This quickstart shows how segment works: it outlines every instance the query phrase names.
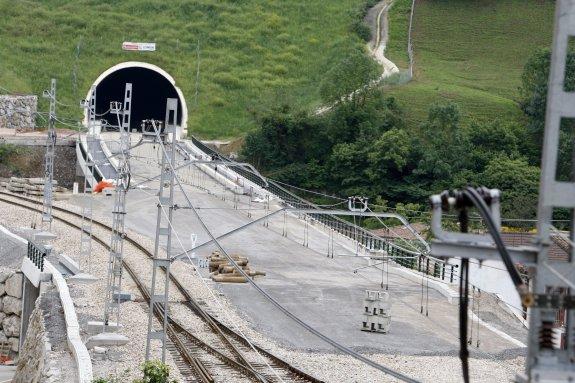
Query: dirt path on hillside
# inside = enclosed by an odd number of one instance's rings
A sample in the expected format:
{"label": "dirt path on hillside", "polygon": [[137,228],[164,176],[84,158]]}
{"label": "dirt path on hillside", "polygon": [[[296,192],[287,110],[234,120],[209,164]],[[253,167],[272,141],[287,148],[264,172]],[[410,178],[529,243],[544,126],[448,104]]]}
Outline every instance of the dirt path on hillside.
{"label": "dirt path on hillside", "polygon": [[[393,4],[393,0],[383,0],[369,10],[364,20],[371,28],[372,39],[367,45],[369,51],[372,57],[382,66],[383,70],[382,74],[380,78],[364,86],[363,88],[375,86],[385,79],[394,74],[399,73],[399,70],[395,63],[385,57],[385,51],[388,38],[389,25],[388,16],[388,12]],[[316,111],[316,115],[320,115],[332,109],[333,105],[319,107]],[[342,97],[342,100],[351,98],[359,89],[350,94]]]}
{"label": "dirt path on hillside", "polygon": [[382,79],[386,78],[396,73],[399,73],[399,70],[395,63],[384,56],[389,34],[389,29],[388,12],[393,4],[393,0],[383,0],[375,6],[371,8],[366,16],[365,21],[371,26],[372,32],[372,39],[368,44],[368,48],[371,54],[374,58],[383,68]]}

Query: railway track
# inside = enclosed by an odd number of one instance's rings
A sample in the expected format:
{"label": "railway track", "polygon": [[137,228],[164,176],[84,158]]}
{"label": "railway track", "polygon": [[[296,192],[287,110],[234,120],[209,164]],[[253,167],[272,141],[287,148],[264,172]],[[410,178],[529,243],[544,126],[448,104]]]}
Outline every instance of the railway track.
{"label": "railway track", "polygon": [[[243,336],[207,312],[202,307],[174,275],[170,274],[171,283],[185,297],[185,305],[192,313],[200,318],[212,331],[214,344],[210,344],[190,332],[172,316],[168,314],[168,338],[167,347],[182,375],[191,382],[213,383],[226,381],[218,378],[218,371],[223,370],[227,371],[227,377],[230,373],[235,377],[248,381],[272,383],[279,382],[300,382],[323,383],[323,382],[292,365],[263,348],[251,343]],[[41,206],[41,202],[30,198],[0,191],[0,196],[20,200],[16,201],[0,197],[0,201],[34,211],[41,212],[41,210],[20,201]],[[148,289],[125,260],[123,266],[135,283],[149,305],[150,301]],[[125,242],[152,259],[152,253],[134,239],[126,235]],[[70,215],[77,219],[81,219],[81,214],[54,205],[54,211]],[[54,218],[78,230],[82,230],[80,226],[61,216],[53,214]],[[93,239],[104,247],[109,250],[109,244],[92,232]],[[111,233],[111,227],[94,219],[93,224]],[[160,320],[163,308],[158,304],[154,309],[155,314]]]}

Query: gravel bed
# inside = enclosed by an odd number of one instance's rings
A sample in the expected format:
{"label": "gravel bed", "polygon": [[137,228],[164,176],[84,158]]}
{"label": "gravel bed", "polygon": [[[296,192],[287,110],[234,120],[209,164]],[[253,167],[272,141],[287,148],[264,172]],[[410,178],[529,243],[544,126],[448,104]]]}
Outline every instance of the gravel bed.
{"label": "gravel bed", "polygon": [[[387,382],[396,380],[348,356],[335,353],[315,352],[308,350],[294,350],[283,347],[254,330],[249,323],[222,294],[213,287],[213,282],[205,280],[197,275],[191,265],[177,261],[170,269],[195,299],[205,302],[208,311],[217,316],[219,320],[237,331],[239,329],[253,342],[265,348],[295,366],[327,382]],[[398,355],[365,353],[368,357],[390,368],[426,382],[461,382],[461,369],[458,355]],[[95,363],[95,371],[114,368],[118,372],[123,365],[132,370],[136,369],[144,354],[147,313],[147,306],[132,302],[123,305],[123,312],[131,312],[124,317],[126,327],[123,333],[133,338],[129,345],[117,349],[125,353],[122,361],[117,363],[99,362]],[[472,380],[480,382],[508,381],[514,378],[515,374],[523,370],[524,356],[512,356],[503,361],[487,358],[470,358],[470,369]],[[103,304],[105,282],[84,287],[78,286],[84,293],[85,299],[77,298],[87,306],[78,309],[84,314],[95,316],[101,315]],[[176,303],[171,305],[170,312],[174,317],[200,337],[208,337],[206,326],[182,305]],[[150,275],[151,267],[150,262],[142,262],[144,255],[126,246],[126,258],[138,274]],[[105,275],[108,254],[98,245],[94,245],[95,253],[93,261],[95,275]],[[79,236],[75,233],[66,237],[57,232],[62,240],[58,241],[58,246],[72,254],[79,248]],[[153,241],[136,233],[129,232],[130,237],[149,249],[153,249]],[[4,214],[0,221],[17,216],[15,208],[2,204],[2,208],[12,209],[9,214]],[[177,301],[183,299],[173,286],[170,289],[170,301]],[[125,278],[124,289],[135,293],[135,286],[129,278]],[[224,375],[217,380],[235,383],[235,377]],[[73,206],[63,200],[55,204],[69,209]],[[14,225],[24,226],[28,224],[30,218],[24,218]],[[169,364],[174,365],[168,353],[167,359]],[[99,233],[104,239],[110,236]],[[102,217],[93,217],[106,222]],[[78,212],[78,206],[71,208]],[[178,379],[180,374],[173,374]]]}
{"label": "gravel bed", "polygon": [[[130,342],[126,345],[110,349],[110,358],[115,360],[97,360],[91,352],[95,378],[113,375],[123,376],[129,381],[141,377],[140,365],[144,361],[148,315],[148,307],[145,303],[131,302],[122,303],[122,324],[124,328],[120,332],[130,338]],[[79,320],[82,325],[89,320],[102,318],[104,308],[108,257],[106,249],[94,241],[92,245],[91,274],[99,278],[98,282],[87,285],[71,285],[71,292]],[[59,237],[53,243],[57,252],[63,252],[74,257],[79,248],[80,237],[77,230],[55,220],[52,225],[52,232]],[[22,208],[0,202],[0,207],[3,213],[0,217],[0,224],[10,228],[30,227],[31,214],[22,213]],[[126,272],[123,281],[123,290],[131,292],[138,296],[136,286]],[[171,368],[171,375],[174,379],[183,380],[169,353],[166,353],[166,362]],[[155,356],[160,355],[159,343],[153,345],[151,353]],[[109,239],[109,234],[105,235],[96,230],[95,234],[105,240]],[[87,340],[88,334],[82,333],[82,337]]]}

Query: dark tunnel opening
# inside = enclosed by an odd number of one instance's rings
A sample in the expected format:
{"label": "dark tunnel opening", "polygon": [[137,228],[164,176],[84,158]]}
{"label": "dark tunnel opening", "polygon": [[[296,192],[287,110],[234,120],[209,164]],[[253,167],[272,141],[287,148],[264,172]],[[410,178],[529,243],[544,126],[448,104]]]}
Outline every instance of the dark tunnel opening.
{"label": "dark tunnel opening", "polygon": [[[166,110],[166,98],[178,98],[178,113],[177,124],[181,126],[182,116],[182,101],[179,97],[175,87],[169,80],[159,73],[150,69],[139,67],[129,67],[112,72],[97,85],[96,92],[96,113],[100,115],[109,110],[111,101],[119,101],[123,103],[124,99],[125,83],[132,83],[132,98],[130,130],[141,131],[141,121],[147,119],[153,119],[164,121]],[[116,115],[108,113],[98,118],[107,120],[108,125],[118,126]]]}

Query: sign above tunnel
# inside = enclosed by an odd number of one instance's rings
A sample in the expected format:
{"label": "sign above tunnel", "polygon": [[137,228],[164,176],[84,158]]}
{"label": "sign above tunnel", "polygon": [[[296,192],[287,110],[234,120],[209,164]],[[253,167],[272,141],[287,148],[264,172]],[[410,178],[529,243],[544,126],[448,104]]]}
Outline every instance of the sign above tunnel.
{"label": "sign above tunnel", "polygon": [[155,43],[151,43],[129,42],[123,42],[122,47],[123,50],[130,51],[155,51],[156,49],[156,45]]}

